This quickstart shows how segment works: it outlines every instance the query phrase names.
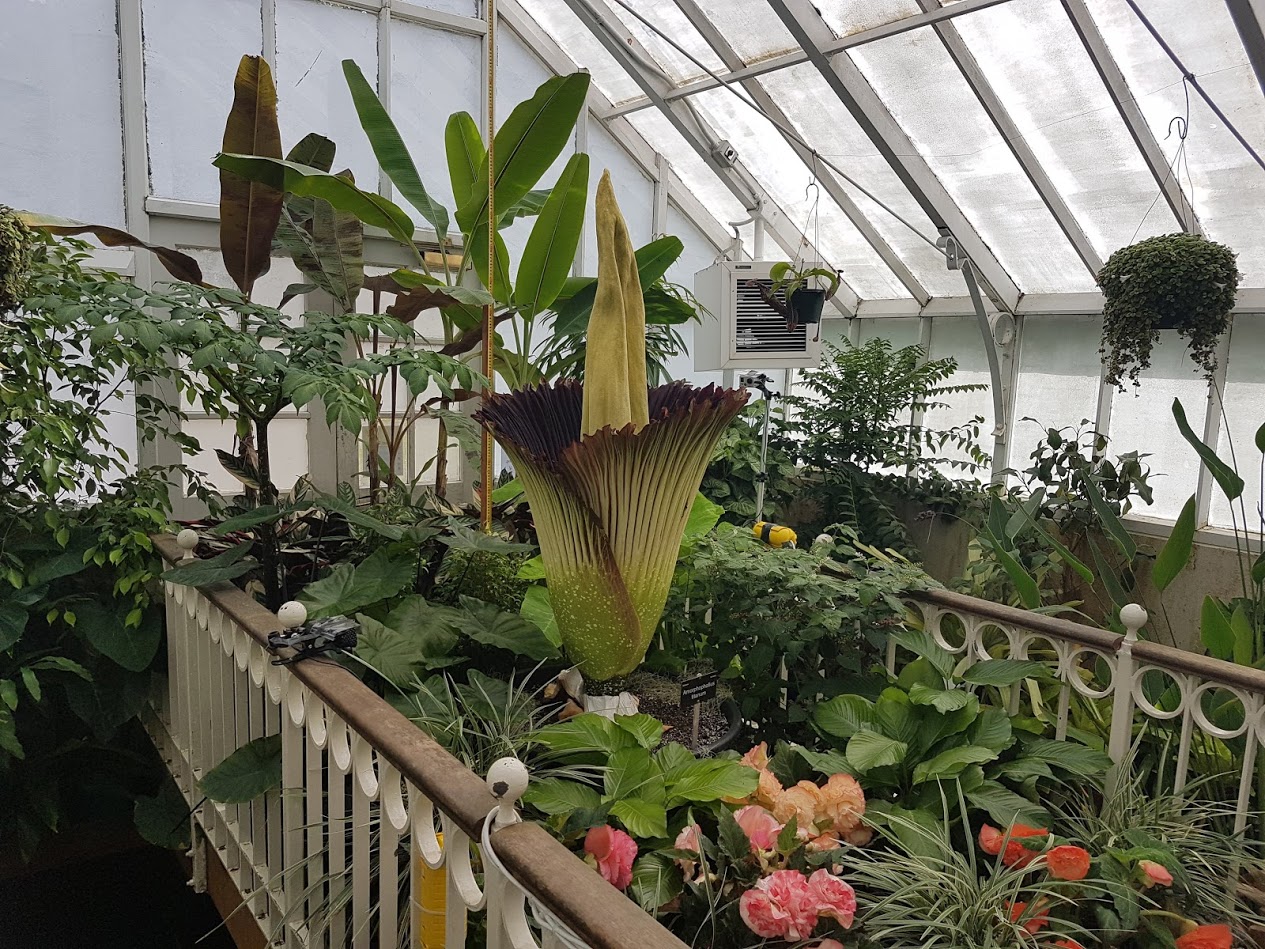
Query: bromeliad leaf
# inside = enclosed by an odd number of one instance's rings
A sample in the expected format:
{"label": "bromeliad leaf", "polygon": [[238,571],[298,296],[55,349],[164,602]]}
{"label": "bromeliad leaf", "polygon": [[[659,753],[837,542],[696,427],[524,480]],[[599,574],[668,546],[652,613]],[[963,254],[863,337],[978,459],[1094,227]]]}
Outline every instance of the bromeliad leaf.
{"label": "bromeliad leaf", "polygon": [[280,787],[282,776],[281,735],[275,735],[254,739],[236,750],[207,773],[198,784],[202,791],[211,801],[228,804],[247,803],[259,796]]}
{"label": "bromeliad leaf", "polygon": [[161,579],[176,584],[200,587],[236,578],[245,574],[256,566],[256,561],[248,556],[254,544],[246,543],[235,546],[210,559],[178,564],[161,575]]}

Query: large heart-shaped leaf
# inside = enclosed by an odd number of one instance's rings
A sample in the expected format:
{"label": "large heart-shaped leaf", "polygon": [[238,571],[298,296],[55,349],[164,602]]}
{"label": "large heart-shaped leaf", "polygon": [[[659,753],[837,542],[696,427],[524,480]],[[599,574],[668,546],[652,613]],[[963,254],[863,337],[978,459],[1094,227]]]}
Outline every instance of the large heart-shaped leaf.
{"label": "large heart-shaped leaf", "polygon": [[248,557],[254,545],[250,543],[244,543],[231,548],[212,558],[180,563],[163,573],[161,579],[176,584],[200,587],[236,578],[248,572],[256,566],[256,560]]}
{"label": "large heart-shaped leaf", "polygon": [[389,114],[355,62],[349,59],[343,61],[342,66],[361,125],[382,168],[401,193],[432,226],[441,243],[446,236],[449,220],[447,209],[430,197],[421,180],[415,164]]}
{"label": "large heart-shaped leaf", "polygon": [[[249,297],[256,280],[270,269],[272,243],[281,215],[284,196],[279,190],[241,176],[221,166],[220,179],[220,244],[226,270],[243,294]],[[277,95],[270,68],[262,57],[247,55],[241,58],[234,82],[234,99],[225,127],[222,149],[224,153],[256,156],[280,160],[283,154],[277,116]]]}
{"label": "large heart-shaped leaf", "polygon": [[309,617],[316,618],[332,615],[349,615],[370,605],[398,594],[415,579],[415,562],[412,557],[395,554],[386,548],[380,548],[358,565],[344,563],[336,565],[328,576],[307,586],[298,599],[307,607]]}
{"label": "large heart-shaped leaf", "polygon": [[280,787],[282,778],[282,744],[280,734],[255,739],[240,747],[208,772],[198,784],[207,798],[218,803],[232,804],[247,803],[259,796]]}
{"label": "large heart-shaped leaf", "polygon": [[589,156],[579,152],[569,160],[535,222],[521,256],[513,294],[514,302],[524,314],[534,315],[549,307],[562,289],[571,269],[584,223],[589,171]]}
{"label": "large heart-shaped leaf", "polygon": [[125,605],[117,604],[113,610],[103,603],[86,602],[75,605],[76,622],[75,630],[100,652],[129,671],[142,672],[149,667],[158,651],[162,635],[162,625],[158,614],[152,611],[144,617],[138,626],[128,627],[123,620],[131,607],[130,602]]}
{"label": "large heart-shaped leaf", "polygon": [[460,599],[461,609],[454,617],[458,630],[481,644],[506,650],[535,661],[541,661],[559,656],[557,647],[547,639],[538,627],[518,614],[505,612],[492,605],[463,594]]}

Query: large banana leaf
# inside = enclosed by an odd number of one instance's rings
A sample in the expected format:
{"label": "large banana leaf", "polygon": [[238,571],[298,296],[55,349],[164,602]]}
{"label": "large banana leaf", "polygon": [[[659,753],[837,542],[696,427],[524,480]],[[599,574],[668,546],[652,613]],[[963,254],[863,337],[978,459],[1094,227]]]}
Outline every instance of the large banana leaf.
{"label": "large banana leaf", "polygon": [[1186,566],[1192,553],[1196,514],[1196,499],[1193,494],[1185,504],[1164,547],[1156,559],[1151,574],[1152,581],[1158,591],[1163,592]]}
{"label": "large banana leaf", "polygon": [[563,288],[573,262],[584,223],[590,157],[581,153],[572,156],[540,212],[522,254],[516,279],[513,300],[522,312],[532,316],[549,307]]}
{"label": "large banana leaf", "polygon": [[[584,106],[590,82],[589,73],[576,73],[567,76],[553,77],[541,85],[532,97],[516,106],[494,137],[495,177],[495,203],[498,208],[509,209],[519,202],[535,185],[570,141],[575,124]],[[457,210],[457,220],[464,233],[470,233],[487,218],[489,192],[486,174],[475,175],[469,198]]]}
{"label": "large banana leaf", "polygon": [[416,254],[413,242],[413,223],[409,215],[387,198],[359,189],[348,179],[323,172],[318,169],[283,160],[236,154],[220,154],[213,161],[216,166],[278,190],[304,197],[321,198],[336,208],[353,214],[366,224],[383,228]]}
{"label": "large banana leaf", "polygon": [[[560,335],[585,332],[596,294],[596,278],[581,278],[574,281],[568,281],[563,294],[568,297],[563,304],[555,300],[556,317],[554,331]],[[650,288],[683,253],[684,245],[678,237],[667,236],[651,241],[635,251],[640,285],[644,288]]]}
{"label": "large banana leaf", "polygon": [[342,62],[343,69],[359,119],[381,167],[401,193],[432,226],[441,242],[446,235],[449,222],[448,210],[432,199],[426,191],[416,167],[393,121],[356,63],[349,59]]}
{"label": "large banana leaf", "polygon": [[[513,293],[509,267],[510,263],[508,249],[499,231],[495,238],[496,269],[495,280],[492,285],[492,294],[497,303],[509,303]],[[485,221],[472,232],[469,238],[468,258],[473,261],[476,272],[484,287],[488,287],[488,233]]]}
{"label": "large banana leaf", "polygon": [[535,216],[541,212],[552,193],[552,189],[531,190],[519,201],[508,209],[498,210],[498,220],[501,227],[509,226],[515,219]]}
{"label": "large banana leaf", "polygon": [[[226,270],[243,294],[249,297],[256,279],[270,269],[272,243],[281,215],[284,195],[279,191],[220,166],[220,244]],[[234,82],[234,101],[225,125],[222,152],[281,159],[282,149],[277,117],[277,95],[269,66],[261,56],[242,56]]]}
{"label": "large banana leaf", "polygon": [[1214,449],[1204,443],[1195,433],[1188,422],[1182,405],[1179,399],[1173,399],[1172,412],[1179,430],[1182,435],[1195,450],[1218,484],[1229,502],[1241,497],[1245,486],[1243,481],[1236,471],[1219,458]]}
{"label": "large banana leaf", "polygon": [[[466,204],[470,198],[478,171],[486,162],[486,154],[478,125],[468,112],[458,112],[450,116],[445,128],[445,151],[454,198],[458,209]],[[461,223],[460,213],[457,222]]]}
{"label": "large banana leaf", "polygon": [[169,272],[178,280],[198,284],[204,283],[200,267],[194,258],[174,249],[145,242],[125,231],[102,225],[87,224],[69,219],[23,211],[18,213],[19,219],[29,227],[54,235],[71,236],[91,234],[107,247],[141,247],[155,254]]}

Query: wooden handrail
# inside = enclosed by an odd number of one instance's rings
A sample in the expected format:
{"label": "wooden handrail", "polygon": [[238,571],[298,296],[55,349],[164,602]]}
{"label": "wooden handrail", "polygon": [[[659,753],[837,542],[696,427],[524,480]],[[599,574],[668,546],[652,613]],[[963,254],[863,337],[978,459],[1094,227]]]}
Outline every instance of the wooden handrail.
{"label": "wooden handrail", "polygon": [[[344,667],[328,662],[305,660],[287,666],[290,672],[340,717],[442,811],[452,817],[472,840],[479,840],[485,819],[496,803],[484,781]],[[494,832],[495,853],[514,878],[589,945],[601,949],[684,949],[686,945],[599,876],[535,822],[526,822]],[[266,647],[269,635],[284,629],[274,613],[228,582],[199,588],[199,592],[221,610],[258,643]],[[153,537],[159,553],[169,564],[178,565],[184,553],[170,534]]]}

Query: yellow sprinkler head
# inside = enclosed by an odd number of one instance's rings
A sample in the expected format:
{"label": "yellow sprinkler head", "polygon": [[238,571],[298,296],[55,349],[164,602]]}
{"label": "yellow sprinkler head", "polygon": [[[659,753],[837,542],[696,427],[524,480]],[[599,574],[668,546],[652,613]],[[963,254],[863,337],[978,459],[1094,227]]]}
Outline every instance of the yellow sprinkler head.
{"label": "yellow sprinkler head", "polygon": [[788,547],[793,549],[796,545],[797,535],[791,528],[781,525],[774,524],[770,522],[761,521],[754,524],[753,534],[770,546],[776,548]]}

